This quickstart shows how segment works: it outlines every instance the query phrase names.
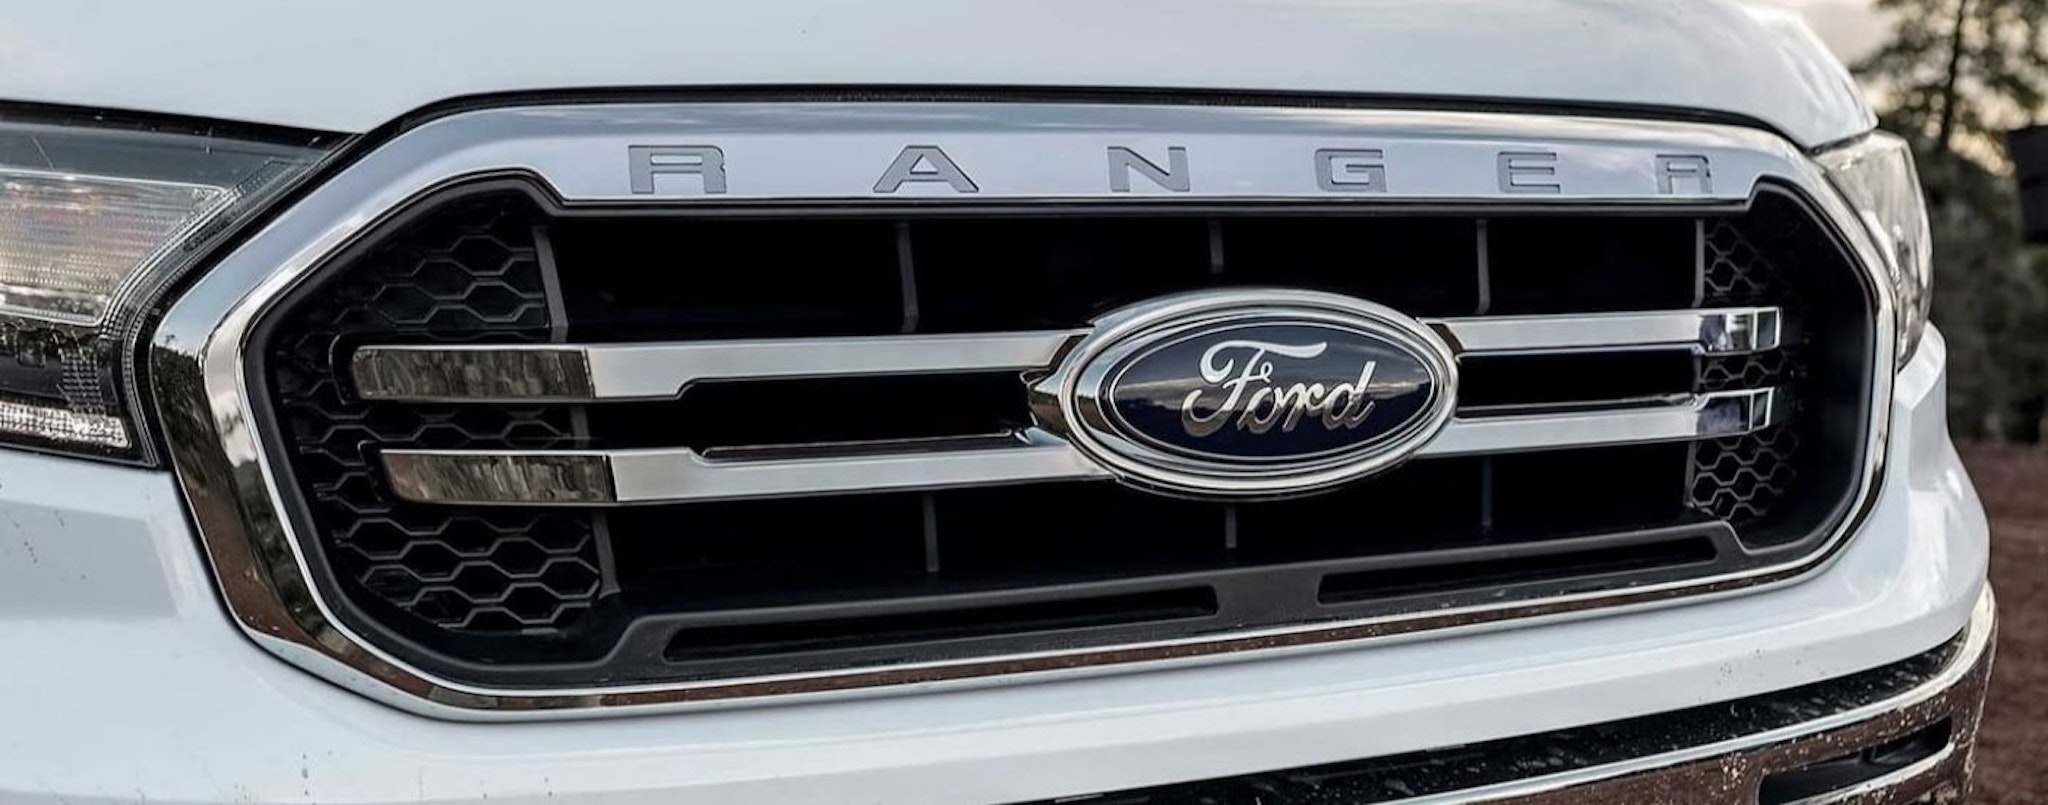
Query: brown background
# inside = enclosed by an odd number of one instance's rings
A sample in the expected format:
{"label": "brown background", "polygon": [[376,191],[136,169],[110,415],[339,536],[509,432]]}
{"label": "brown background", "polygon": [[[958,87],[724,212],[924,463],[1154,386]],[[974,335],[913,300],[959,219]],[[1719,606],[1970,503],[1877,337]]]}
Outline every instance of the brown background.
{"label": "brown background", "polygon": [[1992,579],[1998,597],[2001,625],[1993,682],[1977,755],[1978,780],[1972,802],[1981,805],[2048,805],[2048,450],[1966,446],[1962,451],[1992,520]]}

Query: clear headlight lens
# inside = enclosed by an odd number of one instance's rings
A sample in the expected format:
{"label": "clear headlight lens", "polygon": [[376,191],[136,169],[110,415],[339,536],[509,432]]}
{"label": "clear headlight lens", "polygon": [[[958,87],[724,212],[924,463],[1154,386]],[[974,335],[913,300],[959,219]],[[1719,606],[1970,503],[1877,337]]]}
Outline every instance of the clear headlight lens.
{"label": "clear headlight lens", "polygon": [[0,442],[134,461],[151,460],[149,442],[141,437],[135,365],[144,316],[164,290],[240,221],[313,166],[326,153],[310,134],[288,144],[211,136],[204,132],[175,132],[24,122],[0,117]]}
{"label": "clear headlight lens", "polygon": [[1841,195],[1855,211],[1881,251],[1896,299],[1897,328],[1900,340],[1898,362],[1902,365],[1913,355],[1928,321],[1932,264],[1932,240],[1922,192],[1909,144],[1900,138],[1880,132],[1849,145],[1819,155],[1818,160]]}
{"label": "clear headlight lens", "polygon": [[209,216],[231,194],[227,188],[186,183],[133,181],[85,175],[46,173],[9,167],[0,169],[0,311],[40,319],[87,324],[98,323],[120,282],[148,261],[152,253]]}

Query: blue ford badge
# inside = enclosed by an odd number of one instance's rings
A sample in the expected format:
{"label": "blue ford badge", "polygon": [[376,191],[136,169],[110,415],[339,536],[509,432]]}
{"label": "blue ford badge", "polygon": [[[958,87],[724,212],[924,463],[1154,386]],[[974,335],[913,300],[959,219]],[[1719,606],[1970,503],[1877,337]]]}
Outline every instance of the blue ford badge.
{"label": "blue ford badge", "polygon": [[1130,481],[1184,494],[1218,496],[1269,496],[1323,489],[1385,469],[1412,455],[1450,419],[1457,375],[1450,350],[1437,335],[1411,318],[1379,305],[1343,296],[1302,291],[1245,289],[1184,294],[1151,301],[1106,315],[1036,390],[1041,423],[1067,437],[1091,458]]}

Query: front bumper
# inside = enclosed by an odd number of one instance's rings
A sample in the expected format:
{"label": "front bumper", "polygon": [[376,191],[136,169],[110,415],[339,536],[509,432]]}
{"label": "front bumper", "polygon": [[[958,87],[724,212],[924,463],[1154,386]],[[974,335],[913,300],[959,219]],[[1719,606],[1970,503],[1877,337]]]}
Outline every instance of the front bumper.
{"label": "front bumper", "polygon": [[[1336,650],[980,688],[729,706],[668,715],[538,723],[455,723],[402,712],[294,669],[246,639],[224,613],[169,475],[17,453],[0,454],[0,646],[0,802],[547,802],[564,796],[583,803],[1021,802],[1228,778],[1470,746],[1748,699],[1884,667],[1989,628],[1986,520],[1945,431],[1943,342],[1933,333],[1899,378],[1890,416],[1885,484],[1860,533],[1826,568],[1798,582],[1657,608],[1422,635]],[[1806,719],[1784,728],[1575,770],[1531,766],[1513,790],[1475,787],[1445,796],[1532,796],[1584,802],[1580,794],[1611,790],[1627,801],[1655,801],[1664,789],[1629,787],[1679,780],[1687,802],[1717,791],[1744,802],[1757,775],[1830,757],[1913,726],[1896,713],[1947,712],[1957,749],[1910,777],[1914,786],[1965,765],[1977,659],[1922,704],[1897,701],[1861,715]]]}
{"label": "front bumper", "polygon": [[1586,727],[1415,754],[1060,800],[1125,805],[1479,801],[1531,805],[1595,803],[1722,803],[1726,805],[1853,803],[1955,802],[1967,795],[1974,742],[1988,684],[1996,629],[1995,609],[1988,591],[1966,631],[1941,647],[1877,669],[1760,696]]}
{"label": "front bumper", "polygon": [[1819,685],[1731,705],[1727,712],[1744,721],[1765,722],[1788,711],[1814,707],[1827,700],[1821,690],[1854,697],[1855,688],[1914,678],[1923,666],[1930,672],[1924,681],[1893,696],[1789,725],[1662,755],[1506,786],[1499,801],[1519,803],[1672,802],[1744,803],[1853,803],[1960,802],[1967,796],[1976,734],[1989,681],[1996,630],[1995,606],[1988,590],[1968,630],[1949,646],[1905,662],[1843,680],[1848,685]]}

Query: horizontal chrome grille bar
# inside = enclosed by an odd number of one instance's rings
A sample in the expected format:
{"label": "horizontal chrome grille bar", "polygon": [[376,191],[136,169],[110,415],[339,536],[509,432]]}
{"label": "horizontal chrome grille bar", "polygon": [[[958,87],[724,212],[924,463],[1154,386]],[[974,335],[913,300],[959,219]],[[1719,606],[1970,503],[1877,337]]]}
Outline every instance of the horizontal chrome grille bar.
{"label": "horizontal chrome grille bar", "polygon": [[[819,445],[821,456],[806,458],[800,445],[778,450],[773,459],[711,459],[687,447],[596,451],[489,451],[385,450],[381,458],[398,495],[417,502],[452,504],[547,505],[667,503],[858,492],[903,491],[1059,480],[1108,479],[1110,474],[1057,437],[1034,430],[1004,445],[984,438],[953,443],[929,440],[871,445],[871,453],[848,455],[836,445]],[[1780,422],[1787,412],[1775,388],[1695,395],[1674,404],[1634,408],[1453,419],[1418,455],[1449,456],[1726,437],[1753,432]]]}
{"label": "horizontal chrome grille bar", "polygon": [[1665,348],[1688,348],[1702,355],[1730,355],[1770,351],[1779,347],[1782,336],[1781,313],[1775,306],[1697,310],[1569,315],[1481,317],[1434,320],[1434,324],[1461,353],[1533,353]]}
{"label": "horizontal chrome grille bar", "polygon": [[[484,345],[391,345],[362,347],[352,357],[353,378],[362,397],[375,400],[462,402],[576,402],[669,399],[696,382],[1047,369],[1063,348],[1086,330],[997,333],[572,345],[536,344]],[[1776,307],[1633,313],[1427,319],[1461,354],[1690,349],[1702,354],[1719,355],[1767,351],[1779,346],[1782,319]]]}
{"label": "horizontal chrome grille bar", "polygon": [[564,451],[483,452],[416,450],[386,450],[382,457],[396,492],[408,500],[437,503],[568,505],[682,502],[858,492],[882,492],[1069,479],[1109,478],[1108,473],[1062,441],[1034,433],[1006,446],[977,445],[956,447],[918,442],[912,449],[889,449],[878,444],[870,454],[799,458],[801,449],[785,450],[786,458],[714,461],[689,448]]}
{"label": "horizontal chrome grille bar", "polygon": [[582,345],[457,345],[364,347],[355,353],[352,366],[358,389],[365,398],[382,400],[499,402],[648,400],[673,398],[694,382],[717,380],[951,373],[1032,369],[1049,365],[1064,345],[1084,331],[1029,332]]}
{"label": "horizontal chrome grille bar", "polygon": [[1442,456],[1508,453],[1552,449],[1719,438],[1751,433],[1782,422],[1789,412],[1777,389],[1756,389],[1695,395],[1673,405],[1652,405],[1626,409],[1580,410],[1552,413],[1456,418],[1420,454]]}

